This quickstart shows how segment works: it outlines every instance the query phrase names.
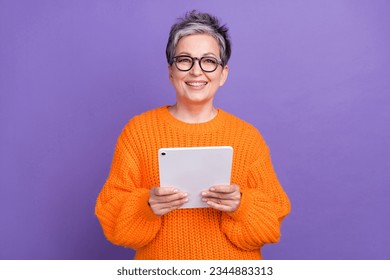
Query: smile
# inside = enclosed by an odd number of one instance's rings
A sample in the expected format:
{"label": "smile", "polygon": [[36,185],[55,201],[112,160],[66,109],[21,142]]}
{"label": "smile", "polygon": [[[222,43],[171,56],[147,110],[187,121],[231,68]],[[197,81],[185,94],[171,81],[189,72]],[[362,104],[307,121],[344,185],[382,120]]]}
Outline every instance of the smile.
{"label": "smile", "polygon": [[208,83],[206,82],[185,82],[186,84],[192,87],[201,87],[206,85]]}

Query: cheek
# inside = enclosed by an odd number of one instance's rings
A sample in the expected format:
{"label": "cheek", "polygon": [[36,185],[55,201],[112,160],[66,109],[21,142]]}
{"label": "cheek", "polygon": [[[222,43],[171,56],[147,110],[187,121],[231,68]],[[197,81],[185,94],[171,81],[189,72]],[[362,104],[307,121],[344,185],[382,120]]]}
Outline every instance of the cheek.
{"label": "cheek", "polygon": [[170,79],[175,82],[178,82],[183,81],[183,80],[185,76],[185,74],[184,73],[180,73],[176,71],[175,72],[171,72],[170,75]]}
{"label": "cheek", "polygon": [[173,74],[170,79],[171,83],[176,90],[180,90],[180,92],[183,88],[184,90],[184,78],[180,75]]}

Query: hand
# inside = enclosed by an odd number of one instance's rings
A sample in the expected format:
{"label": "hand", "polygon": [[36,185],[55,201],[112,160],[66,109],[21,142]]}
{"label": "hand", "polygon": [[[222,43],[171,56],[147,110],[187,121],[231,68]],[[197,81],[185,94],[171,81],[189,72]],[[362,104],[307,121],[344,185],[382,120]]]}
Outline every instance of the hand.
{"label": "hand", "polygon": [[235,185],[221,185],[217,186],[213,186],[207,191],[202,192],[202,201],[206,202],[211,207],[218,210],[228,212],[233,212],[237,210],[240,204],[241,199],[241,195],[239,186]]}
{"label": "hand", "polygon": [[188,201],[187,193],[180,192],[176,189],[172,187],[155,187],[150,190],[148,202],[151,208],[155,215],[161,216],[178,208]]}

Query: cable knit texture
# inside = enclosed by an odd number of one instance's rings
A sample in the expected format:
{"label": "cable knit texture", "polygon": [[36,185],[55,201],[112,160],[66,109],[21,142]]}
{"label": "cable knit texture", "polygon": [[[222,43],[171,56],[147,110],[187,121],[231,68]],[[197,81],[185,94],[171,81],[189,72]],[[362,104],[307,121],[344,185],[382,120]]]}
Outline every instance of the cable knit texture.
{"label": "cable knit texture", "polygon": [[[277,242],[280,238],[280,227],[282,220],[290,211],[290,204],[288,198],[279,183],[272,166],[268,148],[260,134],[253,126],[220,109],[216,117],[208,122],[196,124],[184,123],[174,118],[168,111],[168,107],[164,106],[147,112],[133,118],[124,128],[118,140],[109,176],[98,198],[95,211],[107,239],[115,244],[136,249],[135,259],[262,259],[260,249],[264,244]],[[169,147],[194,147],[197,146],[232,146],[234,150],[231,183],[240,186],[242,197],[239,208],[233,213],[221,212],[211,208],[177,209],[163,216],[156,216],[148,205],[149,189],[159,185],[158,149]]]}

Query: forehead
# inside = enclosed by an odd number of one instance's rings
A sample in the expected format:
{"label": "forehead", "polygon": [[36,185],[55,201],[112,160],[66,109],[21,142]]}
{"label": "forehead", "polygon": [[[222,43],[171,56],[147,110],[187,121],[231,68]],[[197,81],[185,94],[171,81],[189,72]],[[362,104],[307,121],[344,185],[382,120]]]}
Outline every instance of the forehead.
{"label": "forehead", "polygon": [[176,55],[184,53],[196,56],[207,54],[213,54],[217,56],[219,53],[219,46],[217,40],[213,36],[206,34],[196,34],[190,35],[184,37],[179,40],[175,51]]}

